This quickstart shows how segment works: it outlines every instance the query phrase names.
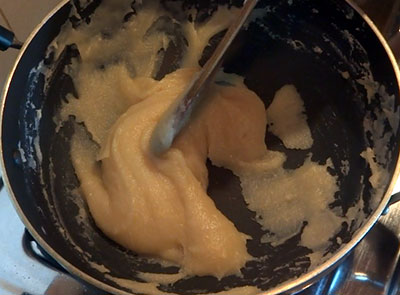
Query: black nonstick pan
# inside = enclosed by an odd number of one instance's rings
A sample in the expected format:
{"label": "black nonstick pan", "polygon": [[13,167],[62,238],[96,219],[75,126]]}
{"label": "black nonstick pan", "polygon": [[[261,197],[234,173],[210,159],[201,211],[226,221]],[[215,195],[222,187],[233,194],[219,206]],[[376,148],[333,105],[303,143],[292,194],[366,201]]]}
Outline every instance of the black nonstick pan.
{"label": "black nonstick pan", "polygon": [[[240,32],[229,55],[223,63],[224,71],[244,76],[247,87],[257,93],[268,108],[276,91],[286,84],[294,84],[303,98],[314,144],[310,150],[288,150],[277,137],[267,131],[266,139],[269,149],[284,152],[287,157],[284,168],[297,169],[311,153],[314,162],[324,163],[330,157],[334,168],[330,170],[337,178],[339,189],[331,206],[332,210],[339,210],[344,214],[362,201],[360,212],[354,220],[343,222],[341,231],[332,237],[319,266],[312,269],[309,255],[313,251],[299,245],[301,232],[278,246],[262,242],[263,229],[254,220],[255,213],[248,210],[242,196],[239,180],[231,172],[208,163],[209,175],[208,191],[218,208],[243,232],[253,237],[246,245],[251,256],[264,258],[246,263],[242,277],[229,276],[219,280],[213,277],[187,277],[172,283],[162,284],[157,287],[161,294],[212,294],[247,285],[257,287],[260,294],[277,294],[294,292],[307,286],[335,267],[365,235],[377,220],[389,202],[391,190],[398,175],[399,133],[399,72],[394,58],[387,44],[369,19],[353,3],[337,0],[316,1],[310,0],[283,1],[259,1],[256,14],[246,29]],[[55,57],[49,46],[65,22],[72,22],[75,27],[88,22],[101,1],[95,0],[84,5],[77,1],[61,3],[36,29],[23,47],[5,88],[1,108],[1,143],[3,175],[16,209],[29,231],[41,246],[71,274],[101,289],[114,294],[134,294],[128,280],[144,283],[138,272],[175,274],[180,270],[176,266],[164,267],[153,260],[142,257],[118,245],[106,237],[95,225],[82,198],[77,191],[79,183],[70,160],[70,139],[77,126],[73,117],[58,130],[53,118],[68,93],[80,99],[71,78],[64,69],[80,59],[79,48],[74,44],[67,45],[60,56]],[[181,15],[193,8],[198,11],[195,22],[202,22],[221,5],[241,6],[241,1],[201,1],[187,0],[181,1],[163,0],[163,5],[170,14],[178,9]],[[167,49],[162,65],[153,78],[160,79],[177,68],[182,48],[176,46]],[[360,154],[369,148],[375,152],[374,160],[385,170],[379,189],[374,189],[369,181],[374,168]],[[220,32],[211,39],[198,64],[204,64],[224,32]],[[129,21],[129,15],[135,13],[136,5],[135,0],[120,22]],[[341,170],[344,161],[348,163],[348,173]],[[77,15],[71,16],[72,5],[76,7]],[[142,289],[141,294],[153,293]],[[43,68],[50,69],[49,74]]]}

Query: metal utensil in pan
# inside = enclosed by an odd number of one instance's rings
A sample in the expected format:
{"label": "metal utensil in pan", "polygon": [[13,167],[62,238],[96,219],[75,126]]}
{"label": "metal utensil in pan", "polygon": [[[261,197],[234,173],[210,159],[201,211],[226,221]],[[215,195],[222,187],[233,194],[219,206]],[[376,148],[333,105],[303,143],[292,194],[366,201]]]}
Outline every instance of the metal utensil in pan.
{"label": "metal utensil in pan", "polygon": [[167,111],[162,118],[157,124],[151,138],[152,148],[156,153],[160,154],[169,148],[174,140],[190,119],[191,115],[196,107],[203,98],[205,90],[211,81],[213,81],[222,61],[224,56],[229,49],[233,41],[257,3],[257,0],[248,0],[244,3],[239,15],[229,27],[223,37],[219,42],[212,54],[202,68],[202,69],[176,101]]}
{"label": "metal utensil in pan", "polygon": [[[260,1],[256,17],[237,38],[235,54],[227,57],[223,65],[225,70],[243,76],[247,87],[256,92],[268,107],[276,90],[286,84],[295,84],[303,99],[314,142],[313,148],[306,151],[286,150],[279,139],[268,133],[266,137],[270,149],[285,152],[288,159],[284,166],[288,169],[299,167],[311,152],[313,161],[324,162],[329,156],[332,160],[340,189],[332,206],[346,212],[362,199],[364,206],[358,219],[343,224],[340,232],[332,238],[326,252],[328,259],[315,269],[309,269],[311,250],[299,245],[300,233],[277,247],[262,242],[260,238],[264,232],[253,219],[255,212],[248,211],[243,200],[238,179],[229,171],[209,165],[210,182],[208,191],[219,209],[243,232],[253,237],[247,244],[250,255],[263,258],[249,262],[243,270],[243,277],[229,276],[219,280],[213,277],[197,277],[185,278],[174,283],[159,286],[161,292],[183,294],[214,293],[245,285],[255,286],[266,294],[288,293],[305,287],[333,268],[358,243],[380,216],[389,201],[393,180],[398,177],[399,123],[394,111],[398,109],[399,101],[398,68],[387,44],[368,18],[362,16],[357,8],[348,2],[336,0],[322,1],[300,0],[296,1]],[[70,192],[79,185],[69,157],[69,140],[74,130],[73,118],[58,131],[52,119],[67,93],[77,96],[72,80],[63,70],[73,59],[79,60],[79,48],[73,45],[66,47],[58,59],[45,52],[64,22],[90,22],[90,16],[101,1],[93,1],[86,7],[76,7],[81,19],[70,18],[71,4],[65,1],[46,18],[33,33],[23,48],[5,89],[2,104],[1,147],[5,181],[17,210],[28,229],[43,248],[72,274],[102,289],[115,294],[131,294],[130,287],[112,278],[123,278],[139,281],[138,272],[175,273],[179,269],[175,267],[164,267],[123,248],[106,238],[96,227],[91,217],[83,225],[76,217],[79,213],[78,199]],[[384,183],[382,191],[374,196],[370,185],[371,167],[360,155],[368,147],[373,148],[377,157],[390,176]],[[241,5],[230,1],[187,1],[182,5],[169,5],[175,1],[165,1],[165,9],[178,9],[183,13],[188,9],[197,8],[200,22],[219,5]],[[157,79],[174,69],[176,55],[172,54],[162,62]],[[46,82],[43,74],[36,70],[41,61],[54,72]],[[216,34],[199,63],[204,63],[221,34]],[[364,82],[371,82],[371,87],[379,87],[371,96]],[[348,161],[348,173],[340,170],[343,161]],[[370,73],[370,80],[364,79],[366,72]],[[383,145],[378,144],[383,137],[387,142]],[[387,115],[386,120],[375,120]],[[106,274],[99,265],[109,270]]]}

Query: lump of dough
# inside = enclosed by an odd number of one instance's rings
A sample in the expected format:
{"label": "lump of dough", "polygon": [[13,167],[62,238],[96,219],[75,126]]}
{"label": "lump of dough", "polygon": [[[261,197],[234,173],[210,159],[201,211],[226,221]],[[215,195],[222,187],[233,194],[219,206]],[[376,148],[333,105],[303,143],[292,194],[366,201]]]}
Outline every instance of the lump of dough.
{"label": "lump of dough", "polygon": [[61,116],[62,122],[68,120],[69,115],[73,114],[78,122],[83,122],[95,141],[100,144],[104,142],[109,130],[117,119],[125,112],[130,105],[137,103],[150,94],[156,83],[152,78],[140,77],[132,79],[124,65],[118,64],[117,65],[109,66],[106,71],[94,71],[91,67],[85,66],[81,66],[80,70],[76,75],[74,82],[79,90],[79,99],[69,97],[69,102],[62,107],[61,112]]}
{"label": "lump of dough", "polygon": [[286,85],[277,91],[273,100],[267,111],[269,130],[281,139],[287,149],[307,149],[311,148],[313,144],[313,140],[310,129],[307,123],[307,117],[305,113],[304,104],[294,85]]}
{"label": "lump of dough", "polygon": [[192,121],[176,140],[170,150],[160,157],[155,156],[148,150],[151,133],[161,115],[186,86],[194,73],[194,69],[182,69],[168,75],[153,88],[150,96],[131,106],[113,125],[97,158],[101,160],[101,167],[97,164],[88,147],[89,143],[75,136],[72,146],[72,159],[91,212],[99,228],[110,238],[128,248],[140,253],[165,259],[179,264],[187,274],[198,275],[213,275],[219,278],[232,274],[238,274],[240,270],[250,258],[246,248],[247,236],[237,230],[231,221],[226,218],[215,206],[214,202],[206,193],[208,178],[205,162],[208,156],[218,165],[232,165],[239,160],[247,161],[258,157],[265,149],[264,139],[266,126],[265,109],[259,98],[251,91],[241,86],[233,87],[212,86],[209,98]]}

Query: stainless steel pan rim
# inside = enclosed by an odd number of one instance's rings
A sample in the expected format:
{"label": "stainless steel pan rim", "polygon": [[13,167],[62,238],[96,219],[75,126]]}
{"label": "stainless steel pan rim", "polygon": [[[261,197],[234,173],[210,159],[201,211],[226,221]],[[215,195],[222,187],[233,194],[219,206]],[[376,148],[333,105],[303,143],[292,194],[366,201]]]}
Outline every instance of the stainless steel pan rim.
{"label": "stainless steel pan rim", "polygon": [[[73,275],[82,279],[92,285],[111,293],[115,294],[128,295],[133,294],[113,287],[101,281],[94,278],[76,267],[70,263],[64,258],[44,240],[34,228],[22,210],[11,187],[5,168],[2,141],[3,119],[6,95],[7,95],[12,78],[21,58],[25,53],[26,49],[45,23],[52,17],[65,5],[70,1],[68,0],[63,0],[38,24],[29,36],[23,46],[8,77],[1,96],[0,115],[1,120],[0,125],[0,131],[1,171],[5,185],[13,205],[22,221],[28,230],[39,244],[59,263]],[[400,158],[398,157],[396,163],[396,167],[389,186],[381,202],[362,227],[356,232],[351,241],[325,262],[310,272],[295,279],[280,285],[267,291],[260,293],[260,295],[268,295],[287,294],[305,289],[332,270],[335,265],[349,254],[354,247],[358,244],[371,228],[375,224],[390,201],[391,193],[400,174]],[[358,5],[349,0],[345,0],[364,20],[373,31],[386,51],[394,70],[398,86],[400,84],[400,71],[396,60],[387,42],[373,22]]]}

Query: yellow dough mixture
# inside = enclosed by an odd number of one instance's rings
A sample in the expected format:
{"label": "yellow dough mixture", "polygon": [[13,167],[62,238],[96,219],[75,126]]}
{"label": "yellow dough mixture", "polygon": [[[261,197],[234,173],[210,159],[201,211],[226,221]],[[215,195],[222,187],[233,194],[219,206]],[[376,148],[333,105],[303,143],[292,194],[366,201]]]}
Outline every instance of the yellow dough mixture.
{"label": "yellow dough mixture", "polygon": [[[344,218],[331,211],[328,206],[333,200],[337,190],[336,177],[329,174],[327,168],[332,166],[329,160],[324,164],[312,162],[311,157],[298,169],[286,170],[282,167],[286,159],[284,153],[268,151],[265,142],[267,116],[271,116],[274,127],[272,131],[291,149],[309,149],[313,141],[300,95],[293,85],[282,86],[268,111],[259,97],[245,86],[242,79],[234,75],[222,74],[225,85],[211,85],[206,99],[167,152],[158,157],[150,151],[149,144],[151,133],[163,113],[179,95],[199,69],[198,62],[209,38],[227,27],[237,10],[221,6],[207,22],[196,26],[187,21],[180,24],[188,42],[186,52],[179,69],[167,75],[160,82],[150,78],[159,65],[156,56],[173,38],[161,32],[149,35],[149,29],[165,11],[160,6],[159,1],[143,1],[136,17],[121,27],[116,25],[129,8],[130,1],[104,0],[93,16],[90,25],[83,25],[77,29],[65,27],[54,44],[58,56],[66,44],[77,44],[81,59],[80,64],[71,64],[69,71],[80,99],[69,96],[54,120],[60,124],[73,116],[78,124],[71,145],[72,161],[91,214],[99,228],[109,237],[118,243],[141,254],[169,261],[180,266],[184,275],[212,275],[219,278],[232,274],[240,275],[240,271],[252,257],[247,253],[246,242],[250,237],[238,231],[233,223],[219,211],[207,193],[208,180],[207,157],[214,165],[227,168],[240,178],[243,195],[249,209],[255,212],[257,220],[263,229],[274,234],[262,236],[261,242],[278,244],[298,233],[306,221],[300,244],[313,250],[312,266],[319,264],[330,238],[339,231]],[[112,39],[104,38],[104,28],[110,31]],[[292,126],[300,126],[294,133]],[[284,114],[276,114],[284,108]],[[314,180],[304,186],[308,179]]]}
{"label": "yellow dough mixture", "polygon": [[114,124],[99,152],[97,160],[101,160],[101,169],[97,164],[93,156],[85,154],[79,140],[74,140],[72,148],[73,162],[93,216],[97,224],[109,237],[128,248],[138,252],[163,258],[181,265],[187,274],[207,275],[211,273],[220,278],[229,274],[239,273],[240,269],[250,257],[246,249],[246,236],[236,230],[235,226],[219,211],[206,193],[208,178],[205,162],[208,157],[217,165],[232,167],[240,161],[250,161],[261,157],[266,149],[264,141],[266,122],[264,106],[261,100],[251,91],[242,86],[223,87],[215,85],[210,90],[210,96],[191,123],[177,139],[169,150],[159,158],[150,153],[149,142],[151,133],[160,117],[166,109],[176,98],[188,83],[194,73],[194,69],[183,69],[170,74],[154,85],[143,100],[131,106]]}

